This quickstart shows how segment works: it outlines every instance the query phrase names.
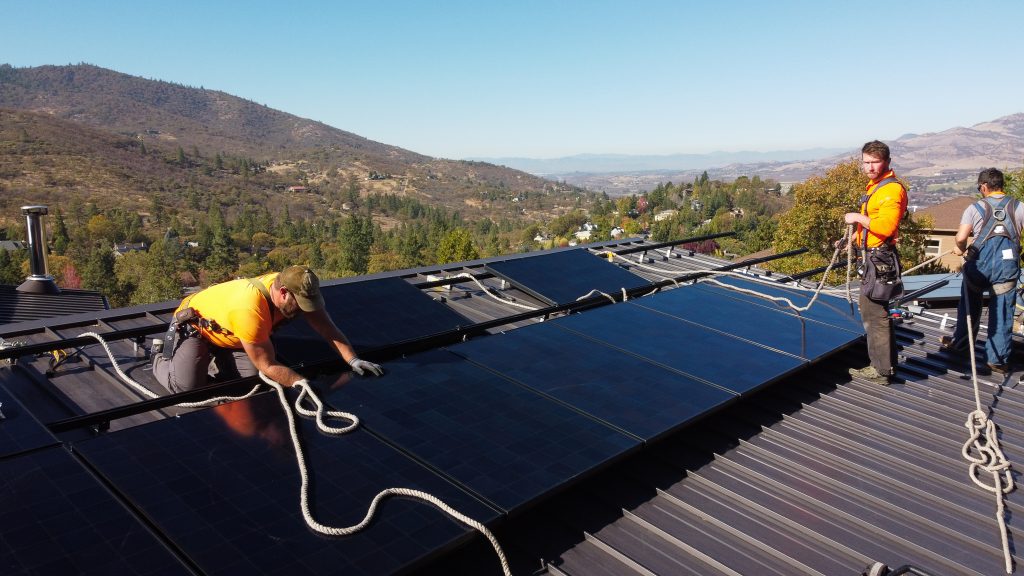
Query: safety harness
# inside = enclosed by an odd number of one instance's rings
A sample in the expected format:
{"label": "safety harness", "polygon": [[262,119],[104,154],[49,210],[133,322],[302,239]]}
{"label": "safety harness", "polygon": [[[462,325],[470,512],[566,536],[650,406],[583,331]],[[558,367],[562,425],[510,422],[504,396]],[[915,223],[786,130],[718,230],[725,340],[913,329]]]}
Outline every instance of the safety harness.
{"label": "safety harness", "polygon": [[[861,201],[860,214],[867,216],[867,204],[873,194],[882,187],[890,183],[900,183],[895,177],[888,177],[880,181],[873,186],[869,192],[861,197]],[[867,229],[860,225],[861,247],[862,252],[867,252]],[[876,247],[879,248],[883,246],[892,247],[892,240],[895,235],[895,232],[885,239],[882,246]],[[905,216],[905,212],[901,217]]]}
{"label": "safety harness", "polygon": [[[968,259],[974,259],[978,257],[986,242],[994,237],[1002,237],[1008,240],[1013,251],[1014,260],[1018,262],[1019,268],[1020,248],[1019,226],[1014,217],[1018,203],[1016,199],[1006,196],[999,198],[988,196],[973,204],[982,215],[982,226],[977,235],[977,239],[968,250]],[[1017,284],[1017,279],[991,285],[995,295],[1004,294],[1014,289]]]}

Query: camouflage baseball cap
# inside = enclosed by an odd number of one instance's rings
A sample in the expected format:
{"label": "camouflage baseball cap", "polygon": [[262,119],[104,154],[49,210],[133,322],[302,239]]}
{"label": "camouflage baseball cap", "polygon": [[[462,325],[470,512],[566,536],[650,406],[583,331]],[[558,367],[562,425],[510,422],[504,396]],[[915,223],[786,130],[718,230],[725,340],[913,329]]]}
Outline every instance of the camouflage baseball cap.
{"label": "camouflage baseball cap", "polygon": [[316,274],[307,266],[294,265],[286,268],[279,274],[279,282],[292,293],[300,309],[305,312],[310,312],[322,309],[324,305],[324,301],[320,291],[319,280]]}

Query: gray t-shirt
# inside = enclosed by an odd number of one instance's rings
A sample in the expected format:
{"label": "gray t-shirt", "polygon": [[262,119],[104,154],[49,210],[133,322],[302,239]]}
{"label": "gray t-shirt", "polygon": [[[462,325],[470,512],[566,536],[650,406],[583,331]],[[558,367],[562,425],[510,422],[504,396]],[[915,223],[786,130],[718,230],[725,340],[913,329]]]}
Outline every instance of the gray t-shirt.
{"label": "gray t-shirt", "polygon": [[[976,239],[980,232],[983,225],[984,212],[975,203],[966,209],[962,215],[961,224],[971,224],[972,228],[972,232]],[[1017,233],[1020,233],[1020,227],[1024,227],[1024,202],[1018,202],[1013,213],[1013,220],[1018,227]],[[993,195],[988,196],[994,198],[1000,198],[1004,195]]]}

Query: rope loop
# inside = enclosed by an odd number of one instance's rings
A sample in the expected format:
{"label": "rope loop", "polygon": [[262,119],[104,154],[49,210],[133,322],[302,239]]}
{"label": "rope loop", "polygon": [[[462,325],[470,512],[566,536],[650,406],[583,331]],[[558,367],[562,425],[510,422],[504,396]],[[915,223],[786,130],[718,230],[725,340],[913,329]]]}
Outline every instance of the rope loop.
{"label": "rope loop", "polygon": [[[323,524],[314,518],[310,507],[309,496],[309,471],[299,437],[295,418],[282,385],[260,372],[259,377],[275,390],[287,420],[301,479],[300,498],[301,511],[308,526],[317,533],[329,536],[346,536],[354,534],[366,528],[375,516],[382,501],[390,496],[402,496],[422,501],[431,504],[461,523],[480,532],[490,542],[498,557],[505,576],[511,576],[511,570],[504,552],[493,533],[483,524],[463,514],[431,494],[417,490],[406,488],[387,488],[379,492],[372,500],[363,519],[353,525],[345,527],[334,527]],[[300,388],[295,410],[303,415],[316,418],[318,429],[329,434],[341,434],[354,430],[359,424],[358,418],[348,413],[337,411],[326,411],[323,403],[307,383],[301,381],[293,386]],[[323,422],[324,412],[331,416],[348,418],[352,424],[342,428],[327,427]],[[314,411],[300,405],[306,399],[316,407]]]}

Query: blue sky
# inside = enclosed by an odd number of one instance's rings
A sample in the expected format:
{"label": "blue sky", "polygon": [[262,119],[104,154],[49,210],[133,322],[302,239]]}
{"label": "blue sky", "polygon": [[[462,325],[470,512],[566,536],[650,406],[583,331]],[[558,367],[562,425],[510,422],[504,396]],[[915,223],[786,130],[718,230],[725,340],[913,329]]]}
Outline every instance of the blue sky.
{"label": "blue sky", "polygon": [[584,153],[660,154],[750,150],[765,151],[858,146],[865,141],[967,126],[1024,111],[1023,49],[1015,34],[1024,17],[1024,2],[1013,0],[862,2],[792,1],[517,0],[513,1],[367,0],[348,2],[179,0],[171,2],[0,0],[0,62],[20,67],[85,62],[129,74],[222,91],[386,143],[433,156],[449,158],[518,156],[548,158]]}

